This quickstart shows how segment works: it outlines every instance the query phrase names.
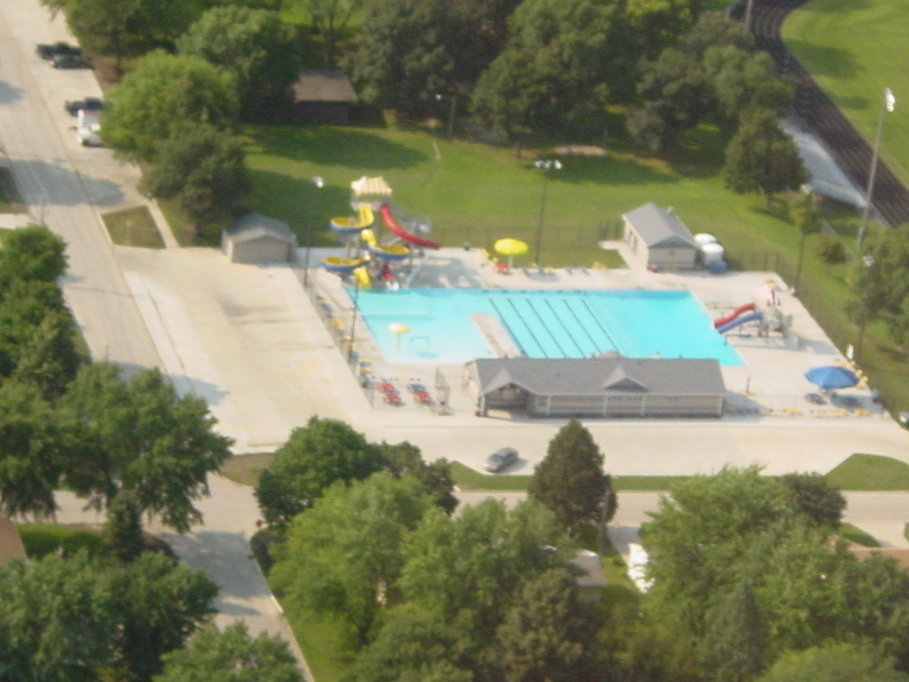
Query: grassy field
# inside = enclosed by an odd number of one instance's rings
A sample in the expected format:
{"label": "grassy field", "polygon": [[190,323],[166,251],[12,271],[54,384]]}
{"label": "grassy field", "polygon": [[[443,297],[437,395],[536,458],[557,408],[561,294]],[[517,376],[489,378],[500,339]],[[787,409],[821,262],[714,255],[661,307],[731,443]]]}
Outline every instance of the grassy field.
{"label": "grassy field", "polygon": [[86,549],[92,554],[98,553],[101,543],[101,533],[98,528],[84,524],[66,525],[46,523],[25,523],[17,526],[23,541],[27,555],[31,558],[39,558],[47,554],[57,551],[62,548],[68,555],[80,549]]}
{"label": "grassy field", "polygon": [[873,143],[883,102],[884,89],[890,87],[897,98],[896,111],[886,116],[881,157],[909,185],[909,117],[905,113],[909,104],[909,70],[905,67],[909,56],[909,11],[905,3],[897,0],[813,0],[790,15],[785,24],[783,32],[785,43],[867,140]]}
{"label": "grassy field", "polygon": [[102,215],[102,219],[114,244],[150,248],[164,248],[164,243],[149,211],[145,205],[107,213]]}
{"label": "grassy field", "polygon": [[909,464],[887,457],[869,454],[855,454],[827,474],[826,479],[829,484],[842,490],[866,490],[870,491],[909,490]]}

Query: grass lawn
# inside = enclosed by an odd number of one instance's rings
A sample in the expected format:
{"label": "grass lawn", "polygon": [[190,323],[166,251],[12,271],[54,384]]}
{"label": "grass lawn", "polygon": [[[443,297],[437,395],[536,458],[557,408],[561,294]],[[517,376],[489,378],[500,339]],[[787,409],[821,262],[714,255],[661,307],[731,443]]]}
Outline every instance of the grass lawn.
{"label": "grass lawn", "polygon": [[909,12],[904,2],[892,0],[812,0],[791,14],[785,23],[783,33],[786,44],[865,138],[873,144],[883,101],[884,88],[890,87],[897,98],[896,111],[886,116],[880,157],[901,177],[904,183],[909,184],[909,118],[905,113],[909,104],[909,70],[905,67],[909,54]]}
{"label": "grass lawn", "polygon": [[71,553],[83,548],[88,550],[90,554],[98,553],[101,543],[101,531],[96,527],[84,524],[61,525],[57,524],[32,523],[18,525],[18,529],[22,538],[27,554],[30,558],[38,558],[56,551],[62,547],[67,554]]}
{"label": "grass lawn", "polygon": [[107,213],[102,215],[102,219],[114,244],[150,248],[164,248],[164,243],[149,211],[145,205]]}
{"label": "grass lawn", "polygon": [[260,471],[267,467],[273,457],[273,453],[257,453],[245,455],[236,455],[230,458],[221,468],[220,473],[227,478],[238,483],[254,487],[258,485]]}
{"label": "grass lawn", "polygon": [[896,459],[877,455],[865,454],[854,454],[826,475],[826,479],[829,484],[842,490],[866,490],[870,491],[909,490],[909,465]]}
{"label": "grass lawn", "polygon": [[840,525],[839,534],[846,539],[856,544],[866,547],[880,547],[880,543],[875,538],[865,531],[849,523],[845,523]]}
{"label": "grass lawn", "polygon": [[351,652],[344,645],[346,630],[338,620],[304,609],[299,610],[287,610],[285,614],[314,678],[319,682],[339,682],[347,672],[352,661]]}

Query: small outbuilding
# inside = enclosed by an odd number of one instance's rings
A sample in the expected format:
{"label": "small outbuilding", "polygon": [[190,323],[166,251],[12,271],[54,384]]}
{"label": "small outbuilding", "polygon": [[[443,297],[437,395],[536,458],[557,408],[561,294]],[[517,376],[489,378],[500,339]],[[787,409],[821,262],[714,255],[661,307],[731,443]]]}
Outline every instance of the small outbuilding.
{"label": "small outbuilding", "polygon": [[257,213],[249,213],[236,220],[222,235],[222,248],[230,261],[236,263],[259,264],[278,262],[290,262],[295,259],[297,242],[294,234],[285,222]]}
{"label": "small outbuilding", "polygon": [[308,70],[302,72],[293,87],[295,117],[299,120],[328,123],[346,123],[349,119],[350,108],[357,100],[356,94],[348,78],[341,71],[327,70]]}
{"label": "small outbuilding", "polygon": [[618,356],[605,357],[556,359],[508,358],[477,359],[465,364],[464,384],[476,402],[478,415],[486,415],[489,409],[522,410],[529,416],[552,417],[721,417],[726,391],[719,364],[716,359],[652,358],[643,359]]}
{"label": "small outbuilding", "polygon": [[696,265],[699,245],[683,222],[671,208],[662,209],[651,201],[623,215],[624,229],[624,239],[634,253],[648,269],[673,270],[693,269]]}

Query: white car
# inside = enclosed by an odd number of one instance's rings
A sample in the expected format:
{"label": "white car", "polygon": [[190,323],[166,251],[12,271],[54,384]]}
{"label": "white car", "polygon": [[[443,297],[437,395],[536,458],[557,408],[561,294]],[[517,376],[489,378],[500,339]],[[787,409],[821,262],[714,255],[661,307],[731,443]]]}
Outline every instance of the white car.
{"label": "white car", "polygon": [[81,109],[77,115],[77,124],[76,129],[77,141],[84,146],[102,146],[103,142],[100,136],[100,112]]}

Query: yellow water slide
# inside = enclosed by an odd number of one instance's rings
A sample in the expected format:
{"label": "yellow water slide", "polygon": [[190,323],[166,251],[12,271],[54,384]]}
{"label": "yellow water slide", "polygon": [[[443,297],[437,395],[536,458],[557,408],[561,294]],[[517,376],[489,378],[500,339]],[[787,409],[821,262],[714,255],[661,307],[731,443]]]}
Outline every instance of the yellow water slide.
{"label": "yellow water slide", "polygon": [[376,256],[388,260],[401,260],[407,256],[410,252],[410,248],[405,245],[394,245],[380,246],[377,242],[375,235],[372,229],[367,228],[361,231],[360,236],[370,252]]}
{"label": "yellow water slide", "polygon": [[367,267],[364,266],[352,271],[357,284],[357,288],[362,289],[368,289],[372,287],[372,281]]}
{"label": "yellow water slide", "polygon": [[369,203],[359,203],[357,206],[357,217],[345,216],[332,218],[330,222],[331,229],[342,234],[352,234],[369,227],[373,224],[375,219],[372,207]]}

